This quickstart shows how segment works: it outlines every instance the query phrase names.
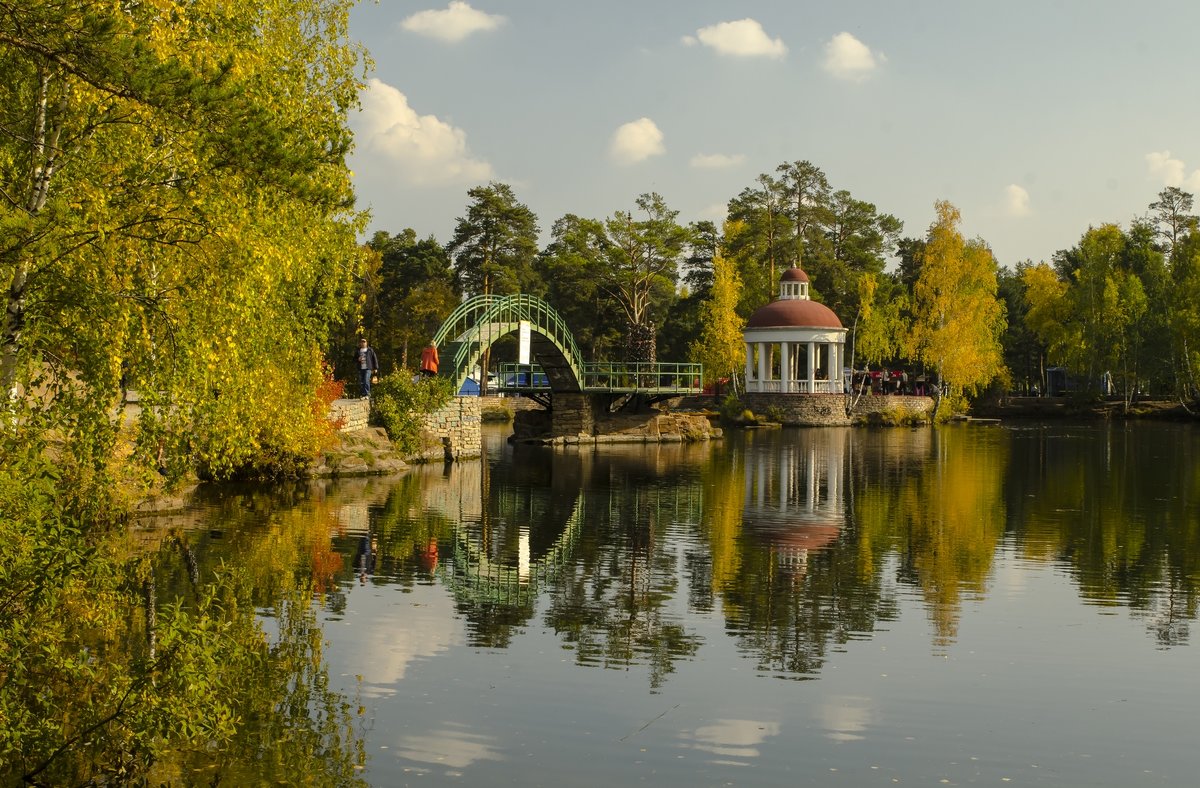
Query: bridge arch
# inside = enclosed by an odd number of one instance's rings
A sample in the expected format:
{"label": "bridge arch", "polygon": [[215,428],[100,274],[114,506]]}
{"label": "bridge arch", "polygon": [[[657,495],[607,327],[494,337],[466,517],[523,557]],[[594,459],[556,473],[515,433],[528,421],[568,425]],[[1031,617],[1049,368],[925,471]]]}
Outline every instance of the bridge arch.
{"label": "bridge arch", "polygon": [[584,373],[584,361],[573,336],[559,314],[547,303],[538,297],[526,294],[515,294],[507,296],[480,295],[463,302],[445,321],[434,337],[442,364],[438,374],[453,379],[456,392],[460,390],[469,375],[478,365],[483,355],[495,342],[519,330],[522,322],[529,323],[531,334],[531,353],[548,378],[552,390],[563,392],[581,392]]}

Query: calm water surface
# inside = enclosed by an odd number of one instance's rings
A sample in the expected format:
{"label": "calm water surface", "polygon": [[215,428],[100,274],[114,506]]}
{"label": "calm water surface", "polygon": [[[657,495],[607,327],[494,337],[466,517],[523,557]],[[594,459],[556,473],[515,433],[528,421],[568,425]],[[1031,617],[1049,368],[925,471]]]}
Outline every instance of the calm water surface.
{"label": "calm water surface", "polygon": [[[1200,578],[1200,432],[1187,426],[1136,425],[836,429],[735,433],[714,444],[557,449],[508,445],[499,430],[487,433],[485,460],[419,468],[399,479],[350,481],[293,492],[227,491],[204,505],[190,539],[205,563],[268,555],[316,581],[330,680],[361,710],[355,726],[366,754],[364,779],[375,785],[980,785],[1115,786],[1200,784],[1200,660],[1191,639]],[[259,600],[270,630],[272,574],[263,572]]]}

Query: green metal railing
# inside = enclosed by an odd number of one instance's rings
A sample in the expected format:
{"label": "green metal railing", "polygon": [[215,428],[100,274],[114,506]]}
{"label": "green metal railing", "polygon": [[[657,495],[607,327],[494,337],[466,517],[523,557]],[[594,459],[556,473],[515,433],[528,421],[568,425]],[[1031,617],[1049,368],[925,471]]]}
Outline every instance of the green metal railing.
{"label": "green metal railing", "polygon": [[582,381],[583,364],[582,357],[572,333],[557,312],[540,298],[526,294],[516,294],[507,296],[486,295],[473,297],[459,306],[443,324],[434,338],[443,362],[443,375],[452,376],[456,382],[456,388],[461,386],[482,355],[494,342],[518,329],[521,322],[528,322],[532,330],[550,340],[561,354],[576,380]]}
{"label": "green metal railing", "polygon": [[[702,392],[703,365],[698,363],[588,362],[584,362],[581,390],[593,392],[630,393],[638,392],[659,394],[664,393],[693,394]],[[550,382],[539,366],[507,363],[498,366],[498,378],[494,388],[504,392],[534,392],[551,390]]]}

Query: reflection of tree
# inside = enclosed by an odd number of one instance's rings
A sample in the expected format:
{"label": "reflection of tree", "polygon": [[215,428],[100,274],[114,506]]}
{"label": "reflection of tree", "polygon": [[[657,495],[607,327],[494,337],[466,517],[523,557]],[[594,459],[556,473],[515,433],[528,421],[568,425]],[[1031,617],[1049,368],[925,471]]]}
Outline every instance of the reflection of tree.
{"label": "reflection of tree", "polygon": [[1018,474],[1012,488],[1025,491],[1010,500],[1022,550],[1027,556],[1060,560],[1071,567],[1085,600],[1108,605],[1124,604],[1146,619],[1148,629],[1164,647],[1187,642],[1188,624],[1200,611],[1196,580],[1200,575],[1200,526],[1194,514],[1194,502],[1200,492],[1200,478],[1193,472],[1199,459],[1195,445],[1170,427],[1143,423],[1134,428],[1067,429],[1048,427],[1025,431],[1014,437]]}
{"label": "reflection of tree", "polygon": [[871,459],[862,466],[859,489],[856,498],[856,516],[870,535],[866,538],[897,550],[900,561],[900,580],[920,587],[934,630],[934,645],[944,646],[955,641],[963,594],[982,594],[1004,526],[1003,478],[1007,467],[1007,441],[1003,432],[984,433],[980,429],[964,427],[917,431],[888,431],[875,437],[866,449]]}
{"label": "reflection of tree", "polygon": [[[330,539],[326,520],[284,513],[271,551],[211,553],[199,542],[224,547],[228,509],[219,505],[153,530],[134,529],[134,540],[122,537],[101,545],[89,556],[90,588],[68,589],[66,613],[47,635],[63,658],[9,661],[3,673],[10,691],[30,679],[31,705],[44,719],[21,752],[7,751],[0,769],[0,781],[39,784],[178,783],[244,784],[283,783],[357,784],[356,770],[365,760],[352,709],[341,695],[331,690],[321,653],[322,637],[312,605],[310,538]],[[226,497],[247,520],[273,499],[236,491]],[[3,739],[20,732],[6,707]],[[264,625],[260,612],[272,610],[272,622]],[[294,504],[294,489],[278,493]]]}
{"label": "reflection of tree", "polygon": [[238,734],[223,746],[215,749],[210,742],[198,741],[191,747],[181,747],[157,765],[150,775],[150,784],[195,784],[199,774],[207,784],[249,785],[254,784],[311,784],[334,785],[361,784],[356,772],[366,761],[363,742],[354,726],[355,717],[347,700],[328,688],[329,680],[322,658],[323,634],[310,602],[309,589],[301,585],[287,591],[276,603],[274,614],[277,631],[269,640],[263,640],[257,627],[233,629],[237,636],[247,639],[248,650],[233,653],[236,658],[224,660],[223,669],[232,679],[229,686],[230,714],[240,722]]}
{"label": "reflection of tree", "polygon": [[575,648],[578,664],[612,667],[647,664],[652,687],[660,687],[677,660],[695,654],[700,642],[668,608],[679,591],[680,566],[668,546],[671,529],[700,521],[701,495],[697,477],[686,469],[688,458],[702,456],[677,447],[638,447],[638,452],[613,450],[588,456],[578,482],[586,492],[587,517],[572,560],[549,587],[546,623]]}

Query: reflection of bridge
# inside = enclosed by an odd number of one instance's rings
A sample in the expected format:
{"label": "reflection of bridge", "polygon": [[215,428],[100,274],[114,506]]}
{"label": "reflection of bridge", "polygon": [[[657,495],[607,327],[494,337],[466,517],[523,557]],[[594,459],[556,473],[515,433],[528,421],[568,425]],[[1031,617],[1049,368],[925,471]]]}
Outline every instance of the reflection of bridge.
{"label": "reflection of bridge", "polygon": [[459,599],[465,597],[478,602],[497,604],[525,604],[531,602],[540,583],[551,581],[571,558],[583,521],[583,497],[578,497],[561,533],[547,551],[538,557],[532,554],[529,523],[518,528],[517,565],[490,557],[488,552],[465,522],[458,522],[455,527],[453,571],[449,579]]}
{"label": "reflection of bridge", "polygon": [[458,391],[493,344],[512,333],[528,334],[531,365],[504,365],[494,387],[501,391],[522,391],[530,393],[578,393],[641,394],[656,398],[701,392],[702,365],[694,363],[655,363],[585,362],[566,323],[551,306],[536,296],[515,294],[507,296],[482,295],[473,297],[459,306],[443,324],[434,338],[442,361],[441,376],[452,378]]}

